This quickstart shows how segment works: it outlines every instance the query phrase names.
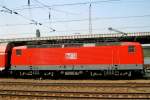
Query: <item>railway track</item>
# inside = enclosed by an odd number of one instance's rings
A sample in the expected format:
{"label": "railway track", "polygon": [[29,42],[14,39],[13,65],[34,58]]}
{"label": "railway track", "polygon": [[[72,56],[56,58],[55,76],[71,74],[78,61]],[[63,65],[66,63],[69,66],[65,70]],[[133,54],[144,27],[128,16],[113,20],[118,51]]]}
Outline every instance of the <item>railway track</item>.
{"label": "railway track", "polygon": [[11,86],[9,85],[14,86],[29,86],[42,87],[43,85],[43,87],[47,86],[45,87],[58,86],[64,86],[62,87],[67,86],[71,86],[76,87],[74,86],[81,87],[113,87],[111,86],[116,87],[150,87],[150,83],[137,83],[133,82],[123,83],[66,83],[68,82],[64,83],[42,83],[28,82],[0,82],[0,86]]}
{"label": "railway track", "polygon": [[4,96],[16,98],[21,98],[40,99],[38,98],[43,99],[57,98],[62,99],[146,99],[150,98],[150,93],[116,93],[118,92],[114,93],[108,93],[98,92],[100,93],[94,92],[66,92],[50,91],[33,91],[17,90],[0,90],[0,97],[3,97],[4,99]]}
{"label": "railway track", "polygon": [[68,82],[61,82],[61,79],[58,83],[58,79],[56,82],[36,82],[38,81],[30,82],[24,81],[26,82],[20,82],[16,81],[15,83],[14,79],[12,82],[8,81],[0,81],[0,99],[6,100],[13,99],[18,100],[22,99],[29,100],[33,99],[37,100],[41,99],[48,100],[53,98],[56,99],[69,99],[67,100],[73,99],[71,100],[82,99],[86,100],[91,99],[89,100],[98,99],[150,99],[150,81],[144,82],[134,82],[128,81],[130,82],[121,82],[109,81],[102,82],[100,81],[87,83],[89,82],[87,82],[73,81],[72,83],[67,81]]}

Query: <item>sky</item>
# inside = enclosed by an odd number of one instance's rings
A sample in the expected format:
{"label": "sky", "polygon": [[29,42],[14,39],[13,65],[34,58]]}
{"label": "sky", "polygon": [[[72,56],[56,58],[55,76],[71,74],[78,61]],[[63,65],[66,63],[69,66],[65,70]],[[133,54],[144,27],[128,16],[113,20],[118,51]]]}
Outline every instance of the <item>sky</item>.
{"label": "sky", "polygon": [[[91,16],[91,21],[92,34],[102,34],[115,33],[112,31],[108,30],[109,26],[117,30],[128,33],[129,32],[149,32],[150,30],[150,0],[0,0],[0,39],[7,38],[14,38],[31,37],[35,37],[36,35],[35,36],[36,29],[39,29],[42,37],[47,36],[69,35],[90,34],[89,31],[89,16]],[[89,8],[91,11],[91,15],[89,13]],[[90,6],[91,3],[91,8]]]}

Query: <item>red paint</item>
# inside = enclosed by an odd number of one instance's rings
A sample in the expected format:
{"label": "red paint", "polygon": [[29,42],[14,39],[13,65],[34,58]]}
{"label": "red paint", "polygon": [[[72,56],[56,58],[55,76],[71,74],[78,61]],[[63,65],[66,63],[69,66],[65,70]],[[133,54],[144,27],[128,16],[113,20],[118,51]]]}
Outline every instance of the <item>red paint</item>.
{"label": "red paint", "polygon": [[5,53],[0,53],[0,67],[5,67],[7,63],[7,54]]}
{"label": "red paint", "polygon": [[9,48],[7,43],[3,43],[5,44],[0,44],[0,68],[5,68],[8,64],[8,53],[7,53]]}
{"label": "red paint", "polygon": [[[11,64],[14,65],[70,65],[75,64],[73,65],[84,64],[94,64],[92,65],[99,64],[143,64],[143,56],[142,49],[140,44],[135,42],[127,42],[125,43],[121,43],[121,45],[111,46],[105,46],[87,47],[80,47],[76,48],[71,47],[65,48],[26,48],[26,46],[17,47],[13,48],[11,60]],[[128,46],[131,45],[135,46],[136,51],[133,53],[129,53],[128,50]],[[16,49],[21,49],[22,51],[22,55],[18,56],[16,54]]]}

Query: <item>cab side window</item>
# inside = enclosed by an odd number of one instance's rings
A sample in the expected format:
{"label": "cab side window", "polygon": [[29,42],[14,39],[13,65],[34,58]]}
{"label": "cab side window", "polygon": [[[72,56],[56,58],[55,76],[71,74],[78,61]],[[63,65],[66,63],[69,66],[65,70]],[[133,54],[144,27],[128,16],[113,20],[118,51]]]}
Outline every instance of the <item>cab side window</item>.
{"label": "cab side window", "polygon": [[128,52],[131,53],[135,52],[135,46],[128,46]]}
{"label": "cab side window", "polygon": [[21,56],[22,54],[22,53],[21,49],[16,49],[16,54],[17,56]]}

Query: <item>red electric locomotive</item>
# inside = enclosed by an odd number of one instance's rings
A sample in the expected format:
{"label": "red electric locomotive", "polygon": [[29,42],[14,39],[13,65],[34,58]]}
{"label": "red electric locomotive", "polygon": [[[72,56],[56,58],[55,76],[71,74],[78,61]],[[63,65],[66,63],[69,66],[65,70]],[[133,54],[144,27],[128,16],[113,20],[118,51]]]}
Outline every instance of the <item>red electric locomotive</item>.
{"label": "red electric locomotive", "polygon": [[73,75],[88,74],[92,76],[99,75],[123,75],[128,74],[126,75],[131,75],[131,73],[135,73],[142,74],[143,72],[143,53],[142,48],[140,44],[136,42],[109,42],[107,43],[97,43],[75,44],[52,44],[34,45],[30,45],[18,46],[11,48],[10,50],[8,45],[5,45],[1,46],[0,53],[0,69],[2,70],[6,69],[10,71],[13,73],[21,75],[29,74],[42,75],[52,76],[57,74]]}

